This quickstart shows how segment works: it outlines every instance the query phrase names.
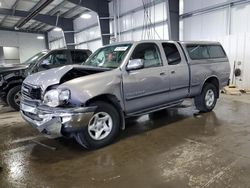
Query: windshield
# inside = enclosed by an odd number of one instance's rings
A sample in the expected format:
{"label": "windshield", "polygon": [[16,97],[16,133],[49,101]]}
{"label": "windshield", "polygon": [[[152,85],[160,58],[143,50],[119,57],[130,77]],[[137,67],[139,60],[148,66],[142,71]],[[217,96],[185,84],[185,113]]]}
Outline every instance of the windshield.
{"label": "windshield", "polygon": [[22,63],[25,64],[32,64],[36,63],[36,61],[46,54],[48,53],[44,51],[42,52],[40,52],[30,58],[24,62]]}
{"label": "windshield", "polygon": [[115,69],[113,68],[118,68],[129,50],[132,45],[133,44],[118,44],[120,45],[116,45],[104,47],[97,50],[87,61],[82,64],[88,66],[107,68],[110,68]]}

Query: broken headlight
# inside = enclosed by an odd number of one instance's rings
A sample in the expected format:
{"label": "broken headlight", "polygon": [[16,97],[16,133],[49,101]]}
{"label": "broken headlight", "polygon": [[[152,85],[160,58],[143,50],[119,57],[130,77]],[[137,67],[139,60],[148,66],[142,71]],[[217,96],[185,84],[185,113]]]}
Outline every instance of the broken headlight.
{"label": "broken headlight", "polygon": [[54,89],[52,90],[51,90],[45,93],[43,102],[48,106],[52,107],[56,107],[66,103],[69,100],[70,96],[70,91],[68,90],[62,90]]}

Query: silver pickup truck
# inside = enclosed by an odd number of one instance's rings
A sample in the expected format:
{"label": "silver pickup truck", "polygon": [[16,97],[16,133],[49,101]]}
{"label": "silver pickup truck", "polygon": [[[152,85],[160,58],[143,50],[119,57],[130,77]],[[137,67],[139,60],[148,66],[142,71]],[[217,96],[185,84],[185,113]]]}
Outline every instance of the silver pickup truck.
{"label": "silver pickup truck", "polygon": [[97,148],[102,147],[112,142],[118,134],[120,129],[125,129],[125,118],[133,116],[138,116],[178,105],[186,98],[194,98],[196,108],[202,112],[209,112],[215,107],[220,88],[228,84],[230,72],[230,67],[228,59],[221,45],[216,42],[191,42],[157,41],[146,41],[118,43],[102,47],[89,57],[89,59],[81,65],[71,65],[53,69],[31,75],[24,80],[22,88],[21,114],[23,118],[42,133],[54,138],[55,137],[63,136],[74,137],[78,143],[87,148]]}

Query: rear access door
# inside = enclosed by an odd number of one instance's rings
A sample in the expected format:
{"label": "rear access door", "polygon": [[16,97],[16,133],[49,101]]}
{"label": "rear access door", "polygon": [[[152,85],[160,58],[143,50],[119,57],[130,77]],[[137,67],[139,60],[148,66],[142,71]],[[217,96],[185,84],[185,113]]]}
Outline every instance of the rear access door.
{"label": "rear access door", "polygon": [[178,43],[174,42],[162,42],[162,46],[165,53],[166,60],[168,63],[168,70],[170,82],[170,90],[168,95],[169,97],[169,101],[173,101],[177,100],[182,99],[188,96],[189,92],[189,83],[190,75],[189,66],[186,61],[185,56],[181,48]]}

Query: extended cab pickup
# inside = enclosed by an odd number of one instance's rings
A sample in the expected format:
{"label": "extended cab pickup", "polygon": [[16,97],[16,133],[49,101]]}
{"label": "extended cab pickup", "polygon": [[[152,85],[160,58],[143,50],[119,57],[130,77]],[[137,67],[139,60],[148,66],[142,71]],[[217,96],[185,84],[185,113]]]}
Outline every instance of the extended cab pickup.
{"label": "extended cab pickup", "polygon": [[127,42],[114,44],[103,47],[99,49],[81,66],[66,66],[31,75],[25,79],[22,88],[21,114],[23,118],[41,132],[51,137],[67,136],[74,137],[79,144],[88,148],[98,148],[111,143],[118,134],[119,130],[125,128],[125,118],[149,113],[170,107],[179,105],[186,98],[194,98],[197,109],[203,112],[209,112],[215,107],[217,99],[219,96],[219,90],[228,83],[230,72],[230,68],[227,56],[219,42],[186,42],[164,41],[140,41],[138,42]]}
{"label": "extended cab pickup", "polygon": [[76,64],[80,64],[84,62],[91,54],[91,50],[61,49],[55,50],[45,50],[36,54],[23,63],[11,65],[7,65],[0,67],[0,97],[1,101],[6,103],[14,109],[19,111],[19,107],[21,96],[21,88],[22,82],[28,74],[29,75],[38,72],[50,69],[51,68],[60,67],[65,65]]}

